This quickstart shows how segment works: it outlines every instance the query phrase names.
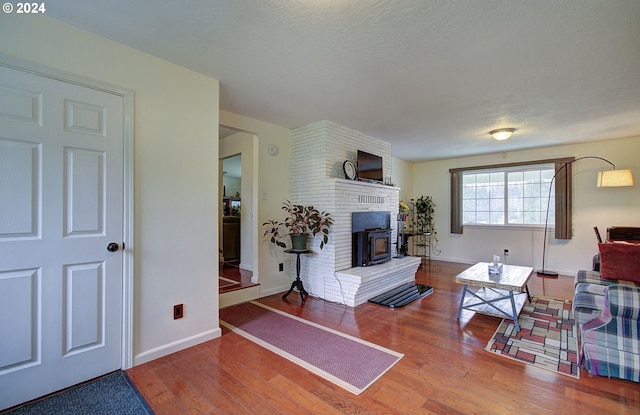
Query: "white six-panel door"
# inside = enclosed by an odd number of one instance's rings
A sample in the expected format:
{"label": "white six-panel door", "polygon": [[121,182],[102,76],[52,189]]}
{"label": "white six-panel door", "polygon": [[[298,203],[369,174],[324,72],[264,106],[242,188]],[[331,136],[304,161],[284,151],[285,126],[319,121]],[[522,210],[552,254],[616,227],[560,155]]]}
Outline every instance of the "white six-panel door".
{"label": "white six-panel door", "polygon": [[[123,233],[123,97],[0,66],[0,310],[0,410],[121,368],[122,347]],[[112,241],[118,244],[118,250],[110,253],[106,248]]]}

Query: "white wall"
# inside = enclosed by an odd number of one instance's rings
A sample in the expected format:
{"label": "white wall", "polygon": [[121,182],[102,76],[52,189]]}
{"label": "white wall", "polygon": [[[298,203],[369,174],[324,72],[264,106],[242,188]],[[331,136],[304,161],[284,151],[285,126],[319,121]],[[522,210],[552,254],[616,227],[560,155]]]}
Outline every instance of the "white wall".
{"label": "white wall", "polygon": [[597,172],[609,169],[610,165],[600,160],[586,159],[574,163],[573,216],[574,238],[568,241],[561,241],[549,238],[545,268],[573,276],[578,269],[590,269],[593,255],[597,253],[597,246],[592,227],[598,226],[603,236],[609,226],[640,226],[640,137],[630,138],[544,148],[540,149],[434,161],[414,164],[413,169],[413,196],[431,195],[436,203],[436,224],[441,252],[439,259],[466,262],[489,261],[494,253],[502,256],[504,247],[510,249],[509,263],[542,268],[543,230],[522,230],[491,228],[465,227],[462,235],[450,235],[450,168],[485,165],[572,156],[577,158],[590,155],[606,158],[620,168],[632,168],[636,184],[629,188],[596,188]]}
{"label": "white wall", "polygon": [[413,163],[403,160],[395,158],[392,158],[392,166],[391,175],[392,181],[396,186],[400,187],[399,198],[401,200],[408,203],[410,199],[414,197],[413,190],[414,186],[414,182],[420,182],[423,178],[413,178]]}
{"label": "white wall", "polygon": [[[217,270],[218,198],[215,184],[218,180],[218,81],[43,16],[20,16],[0,14],[0,52],[12,56],[135,91],[134,182],[134,220],[135,226],[134,257],[134,363],[140,363],[220,335],[218,320]],[[173,304],[185,304],[185,318],[173,321]]]}
{"label": "white wall", "polygon": [[[253,273],[259,273],[260,295],[262,297],[288,290],[290,285],[289,278],[289,256],[280,250],[271,250],[269,241],[263,238],[263,229],[261,224],[270,218],[277,217],[282,214],[281,206],[283,201],[290,198],[291,131],[285,128],[226,111],[220,111],[220,124],[229,127],[258,136],[257,161],[254,168],[257,173],[258,211],[257,225],[258,251]],[[279,155],[273,156],[269,154],[269,145],[277,145]],[[278,271],[278,263],[285,263],[285,268],[283,272]]]}

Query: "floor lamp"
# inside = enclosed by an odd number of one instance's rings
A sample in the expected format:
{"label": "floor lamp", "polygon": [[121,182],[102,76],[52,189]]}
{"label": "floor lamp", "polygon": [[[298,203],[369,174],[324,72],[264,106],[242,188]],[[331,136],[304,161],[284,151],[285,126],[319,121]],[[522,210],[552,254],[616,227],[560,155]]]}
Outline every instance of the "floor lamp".
{"label": "floor lamp", "polygon": [[550,182],[544,232],[542,263],[542,269],[537,271],[538,276],[557,277],[558,273],[554,271],[546,270],[545,265],[548,221],[551,193],[552,185],[557,175],[569,165],[584,159],[598,159],[607,162],[612,166],[612,170],[598,172],[597,187],[614,187],[633,186],[633,177],[630,169],[616,170],[615,165],[611,162],[601,157],[595,156],[584,156],[565,163],[556,171]]}

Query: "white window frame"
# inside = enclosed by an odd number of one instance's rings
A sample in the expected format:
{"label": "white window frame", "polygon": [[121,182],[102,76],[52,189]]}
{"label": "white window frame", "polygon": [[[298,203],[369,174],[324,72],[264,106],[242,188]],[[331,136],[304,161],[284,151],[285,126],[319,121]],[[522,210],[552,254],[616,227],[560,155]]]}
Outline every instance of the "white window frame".
{"label": "white window frame", "polygon": [[[572,163],[576,160],[575,157],[560,158],[489,165],[469,167],[457,167],[449,169],[450,177],[451,198],[450,219],[450,234],[463,234],[462,201],[462,176],[466,171],[510,168],[520,166],[533,166],[553,163],[555,167],[555,186],[555,207],[555,239],[572,239]],[[498,228],[505,229],[508,225],[497,225]],[[478,225],[484,228],[495,225]]]}
{"label": "white window frame", "polygon": [[[555,218],[554,184],[552,180],[555,170],[553,163],[543,164],[523,165],[507,167],[472,170],[464,171],[462,177],[462,214],[463,226],[467,227],[526,228],[542,229],[547,221],[546,214],[549,205],[549,220],[552,224]],[[514,197],[510,192],[513,188],[511,184],[515,181],[508,179],[511,174],[525,174],[533,172],[539,174],[539,180],[526,184],[526,178],[522,185],[523,195]],[[483,185],[476,186],[476,192],[475,197],[468,197],[470,187],[466,182],[469,177],[474,176],[478,179],[478,175],[489,175],[494,176]],[[513,210],[512,205],[516,199],[527,199],[538,199],[532,203],[537,204],[537,209],[527,210],[523,200],[521,209]],[[526,186],[538,186],[537,196],[527,196]],[[538,221],[526,221],[527,211],[532,214],[537,213]],[[486,187],[488,197],[478,197],[477,191]],[[478,210],[479,202],[486,204],[487,210]],[[521,214],[521,220],[513,221],[513,214]],[[486,214],[486,220],[477,220],[480,213]],[[474,220],[468,221],[469,213],[475,216]],[[500,224],[494,215],[498,215],[502,219]],[[475,205],[475,209],[468,209],[470,204]],[[495,179],[496,176],[502,176],[502,178]],[[495,191],[499,192],[496,198]],[[549,182],[551,186],[551,193],[549,187]]]}

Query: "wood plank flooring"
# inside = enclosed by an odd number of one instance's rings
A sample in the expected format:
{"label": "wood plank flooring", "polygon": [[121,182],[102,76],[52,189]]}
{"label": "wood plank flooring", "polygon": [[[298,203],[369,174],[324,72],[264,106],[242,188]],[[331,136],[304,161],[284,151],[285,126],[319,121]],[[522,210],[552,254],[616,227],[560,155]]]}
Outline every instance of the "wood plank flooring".
{"label": "wood plank flooring", "polygon": [[223,262],[219,264],[219,294],[255,286],[260,284],[253,283],[251,280],[253,273],[250,271],[239,268],[239,261]]}
{"label": "wood plank flooring", "polygon": [[[455,317],[463,287],[453,282],[453,277],[469,265],[439,261],[423,264],[416,276],[416,282],[433,286],[434,293],[407,306],[394,310],[369,303],[353,308],[310,297],[302,308],[296,296],[284,302],[279,294],[259,300],[273,307],[405,354],[404,358],[361,395],[356,396],[259,346],[223,328],[222,337],[130,369],[128,374],[156,414],[471,414],[640,414],[640,384],[592,376],[582,369],[580,380],[531,367],[484,351],[485,346],[502,320],[465,311],[460,320]],[[562,276],[557,279],[543,279],[534,275],[529,284],[531,294],[562,298],[572,298],[573,276]]]}

